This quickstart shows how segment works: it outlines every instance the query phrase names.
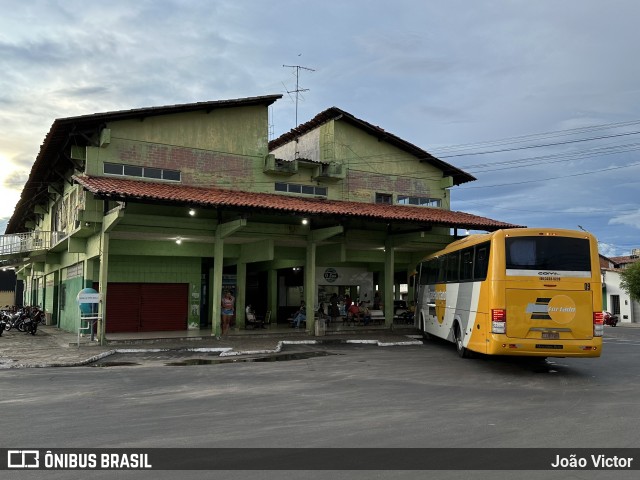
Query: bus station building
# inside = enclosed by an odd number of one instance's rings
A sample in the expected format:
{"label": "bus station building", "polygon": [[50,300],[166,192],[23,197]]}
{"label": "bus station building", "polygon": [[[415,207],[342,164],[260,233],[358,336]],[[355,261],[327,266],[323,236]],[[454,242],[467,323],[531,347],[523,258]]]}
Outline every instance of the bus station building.
{"label": "bus station building", "polygon": [[270,323],[283,324],[303,300],[306,305],[308,332],[314,333],[314,311],[334,293],[362,300],[379,297],[386,325],[391,326],[400,284],[406,284],[418,261],[426,254],[442,248],[464,230],[492,231],[514,225],[450,209],[452,189],[475,178],[412,144],[339,108],[330,108],[273,141],[269,141],[269,108],[281,95],[266,96],[126,110],[56,119],[45,137],[6,232],[0,239],[0,263],[13,267],[24,284],[24,303],[43,306],[49,323],[74,333],[81,323],[76,297],[81,289],[93,288],[100,293],[101,337],[114,332],[148,332],[201,329],[219,337],[222,291],[231,289],[236,299],[236,327],[245,326],[245,306],[249,304],[259,313],[270,312]]}

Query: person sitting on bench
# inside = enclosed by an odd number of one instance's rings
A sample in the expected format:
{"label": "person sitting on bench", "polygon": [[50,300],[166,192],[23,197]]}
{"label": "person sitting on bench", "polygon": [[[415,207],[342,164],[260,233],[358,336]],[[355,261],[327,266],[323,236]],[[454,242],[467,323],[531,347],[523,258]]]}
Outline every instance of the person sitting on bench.
{"label": "person sitting on bench", "polygon": [[347,318],[355,323],[359,323],[361,318],[361,315],[360,308],[354,303],[348,308],[347,313]]}
{"label": "person sitting on bench", "polygon": [[292,327],[299,328],[301,323],[305,322],[306,325],[306,308],[304,300],[301,304],[300,309],[293,315],[292,322]]}
{"label": "person sitting on bench", "polygon": [[264,328],[264,320],[258,319],[251,305],[249,303],[245,310],[245,325],[247,326],[252,325],[254,328],[259,327]]}

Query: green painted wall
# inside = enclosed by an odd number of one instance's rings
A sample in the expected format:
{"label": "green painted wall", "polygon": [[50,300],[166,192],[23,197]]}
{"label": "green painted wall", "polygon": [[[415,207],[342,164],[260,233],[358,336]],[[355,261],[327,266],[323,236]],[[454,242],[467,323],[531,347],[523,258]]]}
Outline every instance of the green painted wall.
{"label": "green painted wall", "polygon": [[[440,186],[442,171],[430,165],[423,163],[410,154],[372,136],[352,125],[342,122],[330,122],[335,124],[333,136],[330,132],[330,125],[322,126],[320,138],[322,152],[335,151],[335,159],[347,167],[347,178],[343,181],[339,199],[355,201],[374,202],[376,192],[383,193],[424,196],[439,198],[444,198],[444,191]],[[323,147],[323,143],[333,143],[332,147]],[[323,134],[322,129],[328,130],[327,135]]]}
{"label": "green painted wall", "polygon": [[33,299],[30,305],[37,305],[41,307],[44,305],[45,299],[45,276],[40,276],[37,280],[37,287],[34,292]]}
{"label": "green painted wall", "polygon": [[60,314],[58,326],[62,329],[71,332],[77,332],[80,320],[80,314],[77,302],[77,295],[85,286],[82,276],[69,279],[63,279],[59,288],[60,296],[60,306],[59,310]]}
{"label": "green painted wall", "polygon": [[448,209],[450,205],[447,191],[440,185],[444,175],[441,170],[418,159],[409,153],[369,134],[356,126],[338,120],[328,122],[300,137],[297,142],[291,142],[276,149],[274,153],[277,158],[292,160],[297,151],[298,158],[327,163],[336,163],[342,165],[346,174],[344,179],[316,180],[313,176],[317,173],[312,166],[299,161],[299,168],[296,174],[289,176],[265,175],[264,184],[273,192],[273,182],[278,181],[308,185],[319,184],[328,188],[328,198],[334,200],[344,200],[373,203],[376,193],[392,194],[396,203],[398,195],[414,196],[441,199],[443,209]]}
{"label": "green painted wall", "polygon": [[179,170],[181,174],[181,185],[253,189],[258,166],[262,168],[263,160],[268,151],[268,109],[263,106],[246,106],[202,112],[195,112],[147,118],[143,121],[135,120],[112,122],[107,126],[111,130],[110,143],[97,147],[87,147],[86,173],[92,175],[103,175],[104,162]]}
{"label": "green painted wall", "polygon": [[57,305],[56,296],[58,291],[56,283],[56,273],[51,273],[45,277],[45,290],[44,295],[43,308],[47,314],[51,315],[54,325],[57,321]]}
{"label": "green painted wall", "polygon": [[109,260],[109,282],[179,283],[193,283],[200,284],[201,258],[179,257],[155,257],[112,255]]}

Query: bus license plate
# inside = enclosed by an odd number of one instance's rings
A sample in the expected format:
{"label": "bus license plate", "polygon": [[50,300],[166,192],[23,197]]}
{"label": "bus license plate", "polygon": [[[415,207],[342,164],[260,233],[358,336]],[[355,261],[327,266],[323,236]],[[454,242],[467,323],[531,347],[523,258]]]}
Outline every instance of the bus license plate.
{"label": "bus license plate", "polygon": [[557,332],[542,332],[542,339],[556,340],[559,339],[559,333]]}

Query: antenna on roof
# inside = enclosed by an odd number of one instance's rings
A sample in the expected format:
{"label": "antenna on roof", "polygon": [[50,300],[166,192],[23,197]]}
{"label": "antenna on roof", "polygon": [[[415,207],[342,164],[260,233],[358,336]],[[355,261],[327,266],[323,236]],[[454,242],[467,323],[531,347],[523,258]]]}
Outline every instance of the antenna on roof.
{"label": "antenna on roof", "polygon": [[313,72],[316,70],[298,65],[282,65],[286,68],[291,68],[295,69],[296,75],[296,86],[295,90],[290,91],[286,90],[288,94],[295,93],[295,126],[298,127],[298,107],[299,93],[307,91],[310,89],[304,89],[300,88],[299,83],[299,79],[300,69],[309,71]]}

